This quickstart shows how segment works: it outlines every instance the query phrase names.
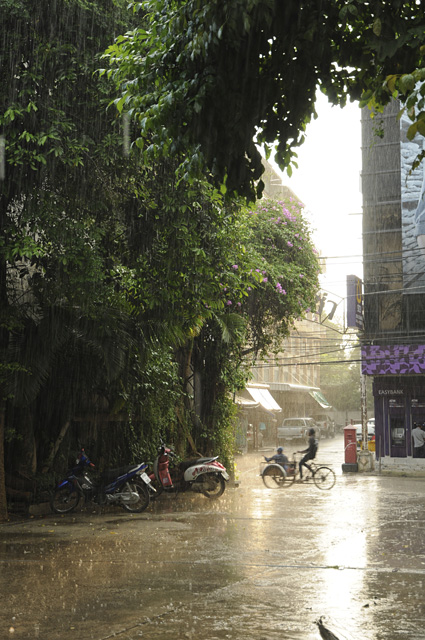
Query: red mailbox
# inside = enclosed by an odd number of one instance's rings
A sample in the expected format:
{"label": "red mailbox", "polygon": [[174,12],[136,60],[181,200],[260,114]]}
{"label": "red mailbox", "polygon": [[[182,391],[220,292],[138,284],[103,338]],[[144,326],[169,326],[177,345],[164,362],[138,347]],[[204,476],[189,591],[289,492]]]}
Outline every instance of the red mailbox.
{"label": "red mailbox", "polygon": [[357,449],[356,432],[356,428],[347,425],[344,429],[344,452],[345,456],[344,458],[346,464],[357,464]]}

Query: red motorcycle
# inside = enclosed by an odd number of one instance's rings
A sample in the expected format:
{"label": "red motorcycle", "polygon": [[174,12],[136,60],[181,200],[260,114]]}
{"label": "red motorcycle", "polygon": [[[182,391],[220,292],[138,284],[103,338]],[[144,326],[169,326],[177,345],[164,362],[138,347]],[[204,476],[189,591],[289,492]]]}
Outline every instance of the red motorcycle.
{"label": "red motorcycle", "polygon": [[209,498],[219,498],[223,493],[229,476],[224,466],[218,460],[218,456],[210,457],[194,458],[180,462],[176,462],[176,453],[162,442],[158,450],[158,455],[153,464],[153,471],[149,476],[156,491],[156,496],[164,491],[173,492],[181,492],[189,490],[199,492]]}

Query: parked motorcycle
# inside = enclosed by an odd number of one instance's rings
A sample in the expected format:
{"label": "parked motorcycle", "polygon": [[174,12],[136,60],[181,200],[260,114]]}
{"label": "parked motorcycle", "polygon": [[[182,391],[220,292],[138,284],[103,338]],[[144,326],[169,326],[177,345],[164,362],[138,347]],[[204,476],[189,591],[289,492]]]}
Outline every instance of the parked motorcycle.
{"label": "parked motorcycle", "polygon": [[77,458],[75,466],[69,470],[65,478],[59,482],[51,497],[50,504],[53,511],[57,513],[67,513],[73,511],[79,503],[82,497],[87,501],[92,501],[101,505],[117,505],[132,513],[138,513],[144,511],[149,505],[151,492],[155,492],[150,479],[145,471],[147,464],[128,465],[117,469],[105,470],[96,481],[87,471],[95,466],[89,459],[82,448]]}
{"label": "parked motorcycle", "polygon": [[149,476],[156,490],[156,496],[164,491],[171,492],[181,492],[189,490],[199,492],[209,498],[219,498],[223,493],[229,476],[224,466],[218,460],[218,456],[195,458],[179,462],[174,451],[162,442],[158,450],[158,455],[153,464],[153,471]]}

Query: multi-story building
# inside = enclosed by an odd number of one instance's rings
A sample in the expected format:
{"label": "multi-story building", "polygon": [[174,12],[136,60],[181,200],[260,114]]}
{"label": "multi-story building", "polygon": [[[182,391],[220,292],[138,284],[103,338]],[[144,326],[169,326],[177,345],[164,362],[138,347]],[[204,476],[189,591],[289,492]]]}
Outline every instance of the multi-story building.
{"label": "multi-story building", "polygon": [[[422,151],[424,139],[420,135],[410,142],[406,134],[410,123],[406,114],[399,118],[400,104],[394,100],[380,116],[371,119],[369,112],[364,110],[362,116],[362,183],[363,205],[364,299],[364,329],[362,337],[362,373],[373,377],[373,388],[376,429],[376,456],[383,468],[416,469],[425,465],[425,460],[415,460],[411,432],[415,422],[425,423],[425,212],[423,164],[412,171],[412,165],[418,153]],[[384,136],[376,135],[379,129]]]}
{"label": "multi-story building", "polygon": [[253,369],[253,381],[268,384],[274,396],[278,402],[283,404],[282,408],[285,416],[304,415],[314,408],[314,399],[312,405],[310,392],[314,390],[320,390],[320,362],[321,342],[325,334],[325,328],[319,323],[315,314],[309,313],[305,319],[298,320],[295,324],[295,328],[284,342],[282,352],[276,355],[271,355],[266,361],[258,361]]}

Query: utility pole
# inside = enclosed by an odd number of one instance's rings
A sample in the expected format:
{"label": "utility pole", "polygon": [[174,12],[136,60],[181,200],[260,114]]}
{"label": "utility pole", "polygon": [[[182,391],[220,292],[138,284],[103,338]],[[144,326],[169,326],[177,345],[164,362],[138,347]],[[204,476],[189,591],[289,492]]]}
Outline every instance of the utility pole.
{"label": "utility pole", "polygon": [[367,415],[367,401],[366,380],[366,376],[362,373],[361,364],[360,362],[360,374],[361,396],[361,412],[362,434],[362,449],[358,454],[358,465],[359,471],[371,471],[374,467],[374,461],[372,453],[368,450],[368,438]]}
{"label": "utility pole", "polygon": [[360,373],[361,395],[361,412],[362,434],[362,445],[363,451],[368,451],[368,439],[367,416],[367,399],[366,380],[366,376],[362,372],[360,363]]}

